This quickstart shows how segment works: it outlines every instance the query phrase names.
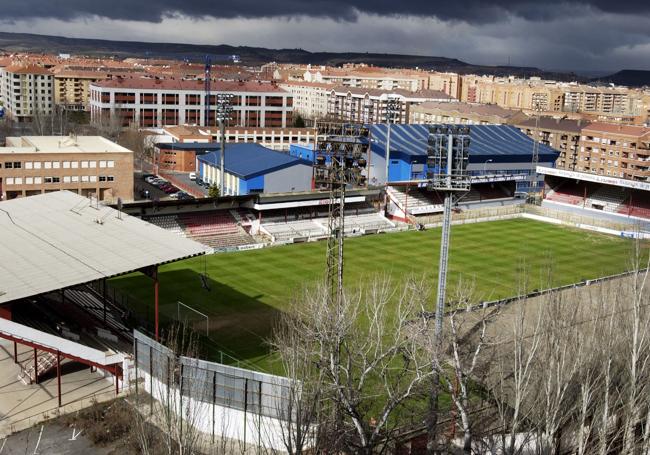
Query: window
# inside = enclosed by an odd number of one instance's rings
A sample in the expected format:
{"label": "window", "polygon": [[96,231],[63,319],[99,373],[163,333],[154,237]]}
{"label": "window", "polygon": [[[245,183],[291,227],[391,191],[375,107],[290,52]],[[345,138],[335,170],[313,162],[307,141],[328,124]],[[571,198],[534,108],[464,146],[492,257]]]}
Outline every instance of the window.
{"label": "window", "polygon": [[114,176],[107,176],[107,181],[109,182],[113,182],[114,180]]}
{"label": "window", "polygon": [[64,176],[63,178],[63,182],[66,183],[70,183],[71,181],[71,177],[69,176]]}
{"label": "window", "polygon": [[81,182],[87,183],[89,181],[89,177],[87,176],[81,176]]}
{"label": "window", "polygon": [[42,177],[34,177],[34,184],[40,184],[44,183],[42,181]]}
{"label": "window", "polygon": [[99,160],[99,167],[102,168],[106,168],[107,164],[105,160],[101,160],[100,162]]}
{"label": "window", "polygon": [[13,168],[13,162],[5,162],[4,164],[6,169],[10,169]]}
{"label": "window", "polygon": [[106,180],[106,176],[99,176],[99,182],[105,182]]}
{"label": "window", "polygon": [[81,161],[81,168],[88,168],[88,166],[89,168],[88,161]]}
{"label": "window", "polygon": [[52,177],[52,183],[60,183],[60,177]]}
{"label": "window", "polygon": [[72,161],[71,164],[71,168],[76,169],[79,167],[79,162],[77,161]]}
{"label": "window", "polygon": [[52,163],[54,169],[59,169],[60,167],[60,162],[58,161],[56,161]]}
{"label": "window", "polygon": [[25,183],[29,185],[33,184],[34,183],[34,179],[31,177],[26,177],[25,179]]}
{"label": "window", "polygon": [[48,184],[51,183],[52,183],[52,177],[44,177],[44,183]]}
{"label": "window", "polygon": [[31,162],[25,162],[25,169],[33,169],[33,163]]}
{"label": "window", "polygon": [[79,176],[71,176],[71,181],[74,183],[79,182]]}
{"label": "window", "polygon": [[15,184],[18,185],[23,184],[23,178],[21,177],[16,177],[14,181]]}
{"label": "window", "polygon": [[62,167],[65,169],[69,169],[70,167],[70,162],[68,161],[63,161],[62,163]]}
{"label": "window", "polygon": [[42,165],[42,163],[40,162],[34,162],[33,165],[34,169],[41,169]]}
{"label": "window", "polygon": [[95,183],[93,182],[97,182],[97,176],[93,175],[89,176],[89,181]]}
{"label": "window", "polygon": [[13,166],[15,169],[19,169],[23,166],[20,165],[23,163],[19,162],[13,162]]}
{"label": "window", "polygon": [[13,185],[14,183],[14,178],[12,177],[7,177],[5,180],[6,184],[9,185]]}
{"label": "window", "polygon": [[97,166],[97,162],[95,161],[89,161],[89,167],[92,168],[96,168]]}
{"label": "window", "polygon": [[44,162],[44,168],[47,169],[51,169],[52,167],[52,162],[51,162],[47,161],[49,162]]}

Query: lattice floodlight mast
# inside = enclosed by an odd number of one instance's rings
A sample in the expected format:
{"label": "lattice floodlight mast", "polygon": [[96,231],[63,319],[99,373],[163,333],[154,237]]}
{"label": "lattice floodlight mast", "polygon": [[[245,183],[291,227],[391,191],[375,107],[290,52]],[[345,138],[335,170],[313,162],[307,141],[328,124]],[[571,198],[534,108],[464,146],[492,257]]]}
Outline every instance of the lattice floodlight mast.
{"label": "lattice floodlight mast", "polygon": [[361,124],[341,123],[320,123],[316,125],[317,133],[317,139],[314,150],[313,180],[316,189],[329,191],[328,231],[329,235],[327,247],[327,273],[328,299],[331,304],[339,303],[343,293],[343,254],[345,219],[345,196],[347,187],[367,187],[367,168],[369,148],[369,129]]}
{"label": "lattice floodlight mast", "polygon": [[220,130],[220,137],[221,143],[220,152],[220,196],[225,195],[225,179],[224,175],[225,169],[225,124],[230,120],[233,109],[232,106],[232,99],[235,95],[228,93],[217,93],[216,117]]}
{"label": "lattice floodlight mast", "polygon": [[436,310],[436,335],[438,339],[442,329],[442,318],[445,301],[448,260],[448,254],[450,241],[451,211],[454,195],[470,191],[470,177],[467,171],[467,167],[469,158],[470,130],[468,126],[444,125],[431,125],[429,129],[428,148],[427,152],[428,158],[427,164],[429,172],[429,188],[444,193],[444,204],[442,238],[441,242]]}

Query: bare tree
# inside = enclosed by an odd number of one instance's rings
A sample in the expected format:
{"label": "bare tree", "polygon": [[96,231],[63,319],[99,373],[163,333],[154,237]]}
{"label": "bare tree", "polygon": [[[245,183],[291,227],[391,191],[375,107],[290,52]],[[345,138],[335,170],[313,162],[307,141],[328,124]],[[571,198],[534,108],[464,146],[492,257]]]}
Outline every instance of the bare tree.
{"label": "bare tree", "polygon": [[[327,434],[319,433],[320,437],[329,437],[336,444],[339,440],[347,450],[356,453],[372,453],[387,448],[393,431],[398,424],[392,417],[414,394],[417,387],[431,375],[433,370],[430,357],[419,345],[420,333],[424,324],[414,323],[423,318],[422,312],[428,293],[422,281],[409,278],[395,295],[394,283],[386,277],[379,277],[354,292],[346,290],[339,309],[328,304],[327,289],[322,285],[306,290],[302,298],[292,305],[285,323],[292,340],[317,368],[316,379],[304,378],[303,383],[311,380],[321,384],[322,395],[319,424],[328,429]],[[323,418],[333,414],[334,407],[342,412],[341,422]],[[286,363],[291,361],[287,348],[280,348],[280,352]]]}

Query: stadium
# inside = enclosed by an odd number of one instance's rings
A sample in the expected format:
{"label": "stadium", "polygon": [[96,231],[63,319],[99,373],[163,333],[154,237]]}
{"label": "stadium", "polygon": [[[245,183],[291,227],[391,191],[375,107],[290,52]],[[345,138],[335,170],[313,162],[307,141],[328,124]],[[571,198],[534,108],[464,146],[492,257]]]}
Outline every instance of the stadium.
{"label": "stadium", "polygon": [[[50,383],[59,408],[66,405],[66,364],[82,364],[111,385],[117,395],[139,387],[160,401],[169,396],[169,373],[160,372],[174,355],[159,342],[169,328],[182,323],[201,337],[202,360],[180,358],[180,378],[210,377],[212,399],[202,432],[215,434],[215,407],[238,422],[226,432],[228,437],[261,444],[261,428],[251,429],[245,417],[250,413],[279,426],[278,402],[288,386],[269,342],[279,317],[304,289],[324,279],[331,194],[320,191],[248,194],[211,199],[132,202],[112,207],[64,190],[0,203],[1,254],[0,261],[0,333],[6,351],[14,354],[5,362],[26,384]],[[477,303],[494,304],[518,295],[534,295],[544,290],[587,285],[599,279],[628,273],[636,239],[650,238],[649,184],[563,173],[553,168],[556,151],[540,146],[538,167],[532,167],[532,140],[510,127],[476,126],[468,164],[473,188],[454,205],[449,288],[471,280],[477,291]],[[437,280],[443,205],[443,195],[426,189],[426,128],[420,125],[393,125],[387,187],[381,185],[380,170],[385,168],[386,130],[380,125],[370,127],[369,186],[345,192],[346,282],[354,287],[378,275],[396,283],[417,274],[433,284]],[[529,204],[520,193],[538,185],[544,189],[542,206]],[[179,395],[203,404],[204,392],[181,390]],[[13,422],[14,428],[33,422],[27,411]],[[277,449],[282,445],[276,436],[263,443]],[[531,186],[533,169],[544,178]],[[522,289],[522,274],[532,277]],[[247,175],[258,175],[253,162]],[[649,245],[642,243],[645,256]]]}

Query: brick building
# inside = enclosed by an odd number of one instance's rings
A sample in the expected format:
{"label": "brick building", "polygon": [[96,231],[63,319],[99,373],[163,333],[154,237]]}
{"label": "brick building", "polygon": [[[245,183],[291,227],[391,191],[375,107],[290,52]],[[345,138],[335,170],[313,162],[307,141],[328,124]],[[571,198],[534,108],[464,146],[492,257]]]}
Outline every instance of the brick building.
{"label": "brick building", "polygon": [[423,123],[427,124],[434,123],[477,124],[514,124],[529,118],[520,110],[507,109],[494,105],[488,105],[459,102],[436,102],[430,101],[412,107],[410,111],[410,123]]}
{"label": "brick building", "polygon": [[62,190],[69,190],[85,196],[94,195],[100,199],[113,202],[120,198],[126,201],[133,199],[133,152],[102,137],[96,136],[24,136],[20,137],[8,137],[6,147],[0,147],[0,194],[3,200]]}
{"label": "brick building", "polygon": [[162,127],[168,125],[188,124],[216,126],[217,94],[233,94],[231,102],[233,110],[228,126],[261,127],[285,127],[292,124],[293,99],[292,94],[272,83],[233,81],[212,81],[209,119],[205,119],[205,93],[203,81],[170,78],[164,79],[133,77],[120,77],[114,79],[92,83],[90,89],[91,118],[93,122],[100,122],[107,118],[118,119],[124,127],[133,124],[143,127]]}
{"label": "brick building", "polygon": [[538,119],[531,118],[514,124],[523,132],[541,143],[552,147],[560,152],[556,164],[556,168],[576,171],[578,164],[578,155],[580,144],[581,130],[588,126],[589,122],[580,120],[562,119],[558,119],[544,116]]}
{"label": "brick building", "polygon": [[9,117],[16,121],[21,122],[31,121],[36,114],[51,115],[53,106],[53,76],[47,68],[34,65],[11,65],[0,69],[0,99],[3,103]]}
{"label": "brick building", "polygon": [[582,129],[578,157],[577,171],[647,182],[650,181],[650,128],[635,126],[617,125],[595,122]]}
{"label": "brick building", "polygon": [[404,90],[392,90],[366,89],[346,87],[337,87],[331,89],[328,101],[328,116],[346,121],[366,123],[387,123],[388,115],[387,109],[389,100],[394,100],[398,103],[395,123],[409,123],[411,107],[429,101],[447,101],[451,99],[449,95],[439,91],[424,90],[416,92],[411,92]]}

